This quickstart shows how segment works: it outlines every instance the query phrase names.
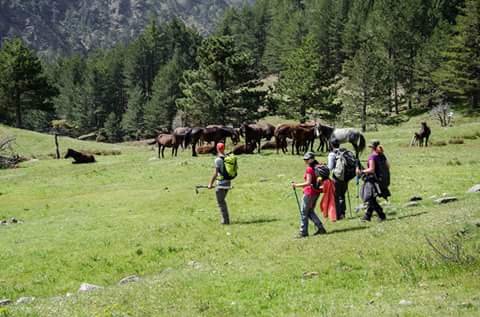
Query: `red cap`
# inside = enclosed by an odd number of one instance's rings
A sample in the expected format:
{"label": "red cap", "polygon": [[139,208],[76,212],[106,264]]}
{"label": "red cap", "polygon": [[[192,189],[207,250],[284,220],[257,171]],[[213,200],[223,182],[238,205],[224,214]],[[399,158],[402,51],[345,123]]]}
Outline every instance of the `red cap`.
{"label": "red cap", "polygon": [[224,143],[218,143],[216,147],[217,151],[223,153],[225,148],[225,147]]}

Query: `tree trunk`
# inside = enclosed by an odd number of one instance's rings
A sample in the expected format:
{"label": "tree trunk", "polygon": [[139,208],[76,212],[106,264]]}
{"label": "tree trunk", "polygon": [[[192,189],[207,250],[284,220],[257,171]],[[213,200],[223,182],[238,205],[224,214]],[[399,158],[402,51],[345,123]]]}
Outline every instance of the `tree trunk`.
{"label": "tree trunk", "polygon": [[16,119],[16,128],[21,128],[22,126],[22,114],[21,107],[20,96],[17,91],[14,94],[14,100]]}
{"label": "tree trunk", "polygon": [[395,113],[398,114],[399,114],[398,96],[398,83],[396,77],[396,75],[394,75],[394,101]]}
{"label": "tree trunk", "polygon": [[364,89],[364,96],[363,100],[361,116],[362,132],[365,132],[366,130],[366,123],[367,115],[366,113],[368,96]]}

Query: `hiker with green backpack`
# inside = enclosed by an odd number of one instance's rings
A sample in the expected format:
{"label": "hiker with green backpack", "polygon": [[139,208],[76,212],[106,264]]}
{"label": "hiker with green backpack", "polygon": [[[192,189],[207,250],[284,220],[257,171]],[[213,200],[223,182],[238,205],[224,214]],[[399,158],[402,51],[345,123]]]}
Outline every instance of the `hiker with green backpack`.
{"label": "hiker with green backpack", "polygon": [[228,207],[226,201],[226,197],[231,186],[231,180],[236,177],[238,167],[235,155],[225,155],[225,147],[224,143],[218,143],[216,147],[217,153],[214,163],[214,172],[208,185],[208,189],[212,189],[215,181],[216,181],[215,191],[217,203],[222,217],[221,223],[225,225],[231,224],[230,223]]}

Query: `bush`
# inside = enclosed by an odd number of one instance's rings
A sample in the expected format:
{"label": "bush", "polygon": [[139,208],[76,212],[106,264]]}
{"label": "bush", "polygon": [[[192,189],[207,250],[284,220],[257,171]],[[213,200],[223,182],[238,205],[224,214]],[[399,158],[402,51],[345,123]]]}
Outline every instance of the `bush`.
{"label": "bush", "polygon": [[454,137],[450,139],[448,143],[451,144],[464,144],[464,139],[462,138],[456,137]]}
{"label": "bush", "polygon": [[446,146],[447,144],[448,143],[443,140],[439,140],[441,141],[435,141],[430,143],[434,146]]}

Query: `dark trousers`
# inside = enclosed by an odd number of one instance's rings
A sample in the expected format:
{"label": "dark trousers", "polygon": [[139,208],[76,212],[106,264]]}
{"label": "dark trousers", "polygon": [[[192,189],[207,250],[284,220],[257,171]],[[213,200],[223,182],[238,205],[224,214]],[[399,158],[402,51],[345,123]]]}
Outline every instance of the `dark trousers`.
{"label": "dark trousers", "polygon": [[376,197],[372,197],[366,202],[367,204],[367,208],[365,216],[365,219],[370,220],[372,215],[374,211],[377,212],[379,218],[382,220],[386,219],[386,216],[384,212],[383,213],[383,209],[379,204],[376,199]]}
{"label": "dark trousers", "polygon": [[222,218],[222,224],[228,224],[230,223],[229,218],[228,207],[225,199],[228,193],[228,189],[224,189],[218,188],[215,190],[218,207],[219,207]]}
{"label": "dark trousers", "polygon": [[335,190],[335,199],[336,211],[337,219],[341,219],[345,217],[346,207],[346,202],[345,195],[348,189],[348,183],[334,178]]}

